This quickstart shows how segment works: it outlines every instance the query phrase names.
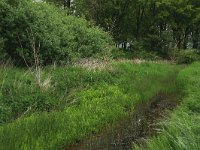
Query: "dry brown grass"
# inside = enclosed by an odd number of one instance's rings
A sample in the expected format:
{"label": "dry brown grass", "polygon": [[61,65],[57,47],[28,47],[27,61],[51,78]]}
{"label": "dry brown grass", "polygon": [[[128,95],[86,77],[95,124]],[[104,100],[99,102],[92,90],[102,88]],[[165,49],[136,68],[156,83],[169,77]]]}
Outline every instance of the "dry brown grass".
{"label": "dry brown grass", "polygon": [[111,61],[109,60],[104,60],[91,58],[89,59],[82,59],[75,63],[74,62],[74,66],[79,67],[80,67],[90,70],[104,70],[109,68],[110,66],[111,68]]}
{"label": "dry brown grass", "polygon": [[75,67],[79,67],[87,69],[92,71],[99,70],[111,70],[113,69],[112,64],[113,62],[126,63],[141,64],[146,62],[148,63],[165,64],[175,64],[175,62],[167,60],[163,60],[149,61],[142,59],[126,59],[110,60],[106,60],[91,58],[89,59],[82,59],[78,61],[75,63],[74,64]]}

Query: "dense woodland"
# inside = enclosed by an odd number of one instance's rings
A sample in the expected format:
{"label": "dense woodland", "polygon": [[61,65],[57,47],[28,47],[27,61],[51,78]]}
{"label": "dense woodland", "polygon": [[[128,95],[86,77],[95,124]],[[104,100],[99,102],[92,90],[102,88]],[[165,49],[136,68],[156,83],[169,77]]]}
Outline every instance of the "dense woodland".
{"label": "dense woodland", "polygon": [[49,2],[53,2],[58,5],[64,8],[69,10],[73,15],[78,16],[83,16],[88,20],[99,26],[104,28],[104,30],[110,32],[114,38],[116,43],[128,42],[135,48],[141,48],[163,52],[172,48],[184,49],[189,48],[199,48],[200,30],[200,0],[133,0],[108,0],[110,1],[102,0],[75,0],[70,3],[70,0],[46,0]]}

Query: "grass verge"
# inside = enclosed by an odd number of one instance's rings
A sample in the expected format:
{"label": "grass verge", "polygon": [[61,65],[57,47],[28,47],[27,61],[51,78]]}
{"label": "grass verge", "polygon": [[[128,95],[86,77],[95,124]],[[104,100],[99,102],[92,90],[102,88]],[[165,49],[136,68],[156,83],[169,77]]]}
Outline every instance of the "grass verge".
{"label": "grass verge", "polygon": [[152,150],[199,150],[200,144],[200,91],[199,93],[200,85],[200,63],[199,62],[193,64],[180,72],[178,78],[179,83],[185,85],[184,88],[184,97],[182,103],[171,115],[167,120],[162,123],[162,127],[163,127],[162,131],[160,135],[156,137],[154,137],[148,141],[146,146],[143,147],[135,146],[134,149],[139,150],[145,150],[143,149]]}

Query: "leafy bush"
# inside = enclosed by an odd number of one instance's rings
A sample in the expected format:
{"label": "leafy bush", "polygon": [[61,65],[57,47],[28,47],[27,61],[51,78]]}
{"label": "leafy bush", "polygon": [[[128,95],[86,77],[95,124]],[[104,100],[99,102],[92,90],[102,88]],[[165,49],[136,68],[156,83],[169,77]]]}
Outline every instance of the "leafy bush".
{"label": "leafy bush", "polygon": [[127,58],[128,53],[127,55],[128,52],[125,52],[125,50],[119,49],[113,49],[112,52],[112,58],[114,59]]}
{"label": "leafy bush", "polygon": [[189,64],[195,62],[193,61],[197,61],[200,60],[200,55],[197,50],[191,49],[189,50],[179,50],[179,51],[176,57],[177,57],[177,62],[180,64]]}
{"label": "leafy bush", "polygon": [[33,64],[32,44],[35,44],[38,48],[40,44],[40,58],[44,64],[50,64],[54,61],[60,63],[66,63],[80,57],[93,57],[104,56],[109,55],[109,50],[111,46],[112,42],[112,38],[106,33],[97,27],[94,27],[85,20],[80,18],[76,18],[72,16],[67,16],[64,11],[61,10],[52,5],[45,3],[39,2],[33,2],[30,0],[11,1],[7,0],[2,0],[0,3],[1,12],[0,10],[0,28],[1,28],[0,32],[1,36],[5,39],[5,46],[6,54],[10,56],[15,62],[23,63],[25,61],[21,58],[24,57],[29,64]]}
{"label": "leafy bush", "polygon": [[138,59],[153,60],[157,60],[161,59],[157,53],[152,51],[138,50],[124,50],[116,49],[112,51],[112,57],[115,59],[125,58],[126,59],[135,59],[133,58]]}
{"label": "leafy bush", "polygon": [[156,60],[161,59],[157,53],[152,51],[135,51],[134,54],[135,52],[135,57],[140,59],[151,60]]}

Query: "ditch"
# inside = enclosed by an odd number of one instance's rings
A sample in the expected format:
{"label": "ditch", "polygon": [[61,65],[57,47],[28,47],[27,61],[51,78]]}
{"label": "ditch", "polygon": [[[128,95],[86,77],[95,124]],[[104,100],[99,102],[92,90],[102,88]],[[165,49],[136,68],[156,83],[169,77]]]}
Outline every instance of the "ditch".
{"label": "ditch", "polygon": [[147,139],[154,135],[159,133],[160,132],[159,127],[159,122],[165,117],[169,114],[169,110],[171,111],[172,110],[178,105],[180,98],[177,94],[172,94],[168,95],[164,94],[159,94],[153,98],[147,103],[141,103],[136,107],[135,111],[130,113],[130,114],[119,121],[114,125],[107,127],[102,131],[101,131],[97,134],[92,135],[84,139],[84,140],[65,148],[65,150],[128,150],[132,149],[133,145],[136,144],[142,145],[145,144],[146,139]]}

